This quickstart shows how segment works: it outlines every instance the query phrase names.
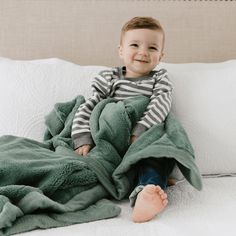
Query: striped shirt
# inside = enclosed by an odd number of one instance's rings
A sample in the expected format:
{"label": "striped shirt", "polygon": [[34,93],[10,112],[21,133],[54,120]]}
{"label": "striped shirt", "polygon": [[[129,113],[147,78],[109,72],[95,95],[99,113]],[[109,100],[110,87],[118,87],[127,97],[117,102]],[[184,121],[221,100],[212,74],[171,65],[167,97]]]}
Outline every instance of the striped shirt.
{"label": "striped shirt", "polygon": [[90,132],[89,121],[93,108],[102,100],[106,98],[111,97],[119,101],[139,95],[143,95],[150,98],[150,102],[146,110],[141,118],[137,123],[132,132],[132,134],[138,136],[145,131],[154,125],[163,122],[170,111],[172,99],[172,85],[168,78],[167,72],[164,68],[157,71],[151,71],[149,75],[137,78],[124,78],[125,68],[118,67],[102,71],[97,75],[92,83],[92,91],[93,95],[83,104],[78,109],[75,115],[72,126],[72,137],[75,149],[85,144],[92,144],[92,140]]}

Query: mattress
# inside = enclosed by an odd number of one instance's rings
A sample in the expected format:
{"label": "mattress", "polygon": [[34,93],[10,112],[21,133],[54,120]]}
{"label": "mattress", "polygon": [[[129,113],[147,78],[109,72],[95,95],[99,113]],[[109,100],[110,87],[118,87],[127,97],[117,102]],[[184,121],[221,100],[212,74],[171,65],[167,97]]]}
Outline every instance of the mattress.
{"label": "mattress", "polygon": [[236,234],[235,222],[236,216],[236,177],[229,176],[219,177],[203,177],[203,190],[199,192],[192,187],[184,180],[179,182],[174,186],[167,188],[169,203],[166,209],[153,220],[149,222],[138,224],[131,221],[131,215],[132,209],[130,208],[128,200],[116,202],[122,209],[120,216],[115,218],[87,223],[79,224],[66,227],[43,230],[37,230],[21,234],[21,236],[34,236],[38,235],[51,236],[65,235],[70,236],[74,235],[93,236],[125,236],[130,235],[141,236],[145,235],[152,236],[197,236],[201,235],[208,236],[216,236],[220,235],[235,236]]}

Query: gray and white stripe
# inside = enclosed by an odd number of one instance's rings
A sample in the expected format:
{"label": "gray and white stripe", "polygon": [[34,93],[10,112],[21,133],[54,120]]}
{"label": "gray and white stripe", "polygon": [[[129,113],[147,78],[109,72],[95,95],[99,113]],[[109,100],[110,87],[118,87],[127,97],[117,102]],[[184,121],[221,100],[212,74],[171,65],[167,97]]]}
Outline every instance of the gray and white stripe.
{"label": "gray and white stripe", "polygon": [[146,96],[150,98],[150,103],[144,113],[142,118],[137,122],[148,128],[158,123],[162,123],[164,121],[170,110],[172,99],[172,85],[168,78],[167,71],[163,69],[156,71],[152,76],[138,80],[134,80],[122,78],[119,76],[121,68],[114,68],[110,70],[103,71],[96,77],[92,84],[92,88],[93,96],[88,99],[84,104],[80,106],[76,113],[73,121],[72,130],[72,138],[78,138],[79,134],[86,132],[90,132],[89,121],[90,116],[93,109],[97,103],[98,103],[103,99],[108,97],[112,97],[119,101],[132,97],[140,95]]}

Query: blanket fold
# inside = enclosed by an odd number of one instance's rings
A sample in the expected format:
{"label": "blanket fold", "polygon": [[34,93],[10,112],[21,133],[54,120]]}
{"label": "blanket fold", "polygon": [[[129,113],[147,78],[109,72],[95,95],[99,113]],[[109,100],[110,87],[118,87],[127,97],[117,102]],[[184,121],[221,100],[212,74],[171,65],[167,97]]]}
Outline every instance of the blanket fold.
{"label": "blanket fold", "polygon": [[69,102],[56,104],[53,110],[46,118],[45,123],[47,127],[44,137],[44,143],[20,137],[8,136],[0,136],[0,235],[8,235],[31,230],[37,228],[45,228],[56,227],[114,217],[120,214],[120,208],[110,201],[105,199],[112,197],[118,200],[125,198],[132,190],[134,186],[135,170],[134,166],[142,159],[151,157],[155,158],[166,157],[175,159],[178,166],[185,177],[196,189],[201,189],[201,177],[194,160],[194,153],[192,147],[184,130],[171,113],[167,118],[165,123],[154,126],[138,138],[136,142],[130,145],[130,136],[132,129],[137,121],[141,117],[149,102],[148,98],[141,96],[121,102],[117,102],[112,99],[105,99],[96,106],[92,113],[90,121],[91,133],[94,140],[95,146],[86,157],[78,156],[73,150],[73,144],[70,136],[73,117],[77,109],[85,101],[82,95]]}

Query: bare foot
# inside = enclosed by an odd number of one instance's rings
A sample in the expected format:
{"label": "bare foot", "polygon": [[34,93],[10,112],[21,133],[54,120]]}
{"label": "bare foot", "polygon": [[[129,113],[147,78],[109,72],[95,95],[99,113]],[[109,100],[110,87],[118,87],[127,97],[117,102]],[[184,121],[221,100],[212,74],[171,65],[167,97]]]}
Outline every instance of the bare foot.
{"label": "bare foot", "polygon": [[162,190],[160,186],[157,186],[149,184],[151,185],[146,185],[143,189],[138,195],[135,204],[132,216],[132,220],[137,223],[145,222],[150,220],[152,219],[160,212],[165,208],[168,202],[167,198],[167,194]]}

